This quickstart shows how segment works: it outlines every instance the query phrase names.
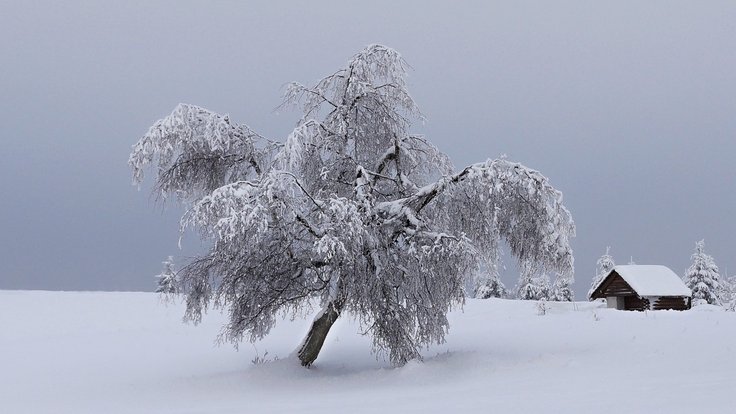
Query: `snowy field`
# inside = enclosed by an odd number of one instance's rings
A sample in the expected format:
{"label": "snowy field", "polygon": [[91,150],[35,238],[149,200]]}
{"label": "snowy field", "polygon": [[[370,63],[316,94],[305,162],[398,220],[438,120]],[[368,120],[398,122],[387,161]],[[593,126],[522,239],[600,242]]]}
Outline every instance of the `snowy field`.
{"label": "snowy field", "polygon": [[447,343],[424,351],[425,360],[394,369],[370,353],[370,338],[359,335],[357,324],[345,317],[335,325],[315,366],[307,371],[288,357],[308,327],[305,320],[280,323],[266,339],[256,345],[258,354],[270,361],[254,365],[257,350],[247,342],[238,350],[213,344],[224,317],[213,312],[197,327],[181,324],[182,305],[161,306],[153,293],[84,293],[0,291],[0,413],[247,413],[280,412],[320,413],[401,412],[441,413],[462,412],[527,413],[653,413],[736,412],[736,315],[708,305],[686,312],[665,311],[641,313],[595,308],[596,304],[552,304],[549,313],[540,317],[533,302],[494,300],[469,300],[462,311],[453,311]]}

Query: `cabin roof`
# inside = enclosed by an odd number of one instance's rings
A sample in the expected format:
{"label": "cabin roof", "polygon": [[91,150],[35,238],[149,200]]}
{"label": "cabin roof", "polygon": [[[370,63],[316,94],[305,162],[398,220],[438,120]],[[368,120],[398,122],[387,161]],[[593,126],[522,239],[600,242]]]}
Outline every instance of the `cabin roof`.
{"label": "cabin roof", "polygon": [[619,274],[640,296],[680,296],[691,297],[691,291],[677,275],[672,270],[665,266],[657,265],[620,265],[615,267],[611,270]]}

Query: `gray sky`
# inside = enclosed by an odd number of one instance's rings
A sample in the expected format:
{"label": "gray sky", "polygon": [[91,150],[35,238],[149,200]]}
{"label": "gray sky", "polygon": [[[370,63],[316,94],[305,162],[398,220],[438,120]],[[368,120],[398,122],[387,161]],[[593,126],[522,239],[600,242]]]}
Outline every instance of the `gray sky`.
{"label": "gray sky", "polygon": [[[429,121],[418,129],[448,153],[458,167],[504,154],[544,173],[563,193],[579,230],[574,242],[578,299],[588,290],[596,260],[609,244],[618,263],[665,264],[682,275],[696,241],[702,238],[720,266],[735,272],[734,243],[736,124],[736,2],[621,1],[601,2],[400,2],[254,2],[3,2],[0,13],[0,289],[152,290],[162,258],[177,251],[178,209],[157,209],[146,192],[131,187],[127,159],[131,146],[155,120],[168,114],[181,101],[225,113],[270,137],[283,139],[294,125],[296,113],[275,113],[284,84],[289,81],[312,82],[340,67],[353,54],[370,43],[382,43],[399,50],[413,67],[409,87]],[[194,251],[199,241],[185,238],[184,245]]]}

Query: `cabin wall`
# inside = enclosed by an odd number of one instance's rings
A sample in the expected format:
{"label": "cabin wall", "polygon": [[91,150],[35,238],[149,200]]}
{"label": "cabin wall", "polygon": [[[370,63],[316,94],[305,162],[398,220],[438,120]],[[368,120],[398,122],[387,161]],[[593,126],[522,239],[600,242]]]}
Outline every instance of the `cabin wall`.
{"label": "cabin wall", "polygon": [[650,309],[650,301],[646,298],[642,298],[638,296],[627,296],[623,298],[624,300],[624,309],[627,310],[642,311]]}
{"label": "cabin wall", "polygon": [[649,310],[685,310],[690,309],[690,302],[687,297],[641,297],[634,295],[628,296],[606,296],[607,308],[622,310],[642,311]]}
{"label": "cabin wall", "polygon": [[664,297],[660,297],[652,298],[652,305],[651,309],[656,310],[686,310],[690,308],[690,302],[687,297],[670,297],[666,296]]}

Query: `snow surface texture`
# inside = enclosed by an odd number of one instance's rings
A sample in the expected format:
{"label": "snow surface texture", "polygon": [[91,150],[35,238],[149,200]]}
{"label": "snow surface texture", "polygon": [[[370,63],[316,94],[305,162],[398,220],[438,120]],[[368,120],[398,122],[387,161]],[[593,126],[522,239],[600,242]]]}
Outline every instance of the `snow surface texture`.
{"label": "snow surface texture", "polygon": [[[628,312],[597,308],[601,303],[546,303],[547,313],[540,317],[534,301],[468,300],[464,311],[450,312],[451,328],[446,344],[424,351],[424,363],[412,362],[398,369],[377,360],[370,354],[371,338],[357,334],[357,325],[347,317],[339,319],[327,339],[325,350],[310,370],[287,358],[304,334],[309,318],[279,322],[269,336],[254,347],[246,343],[237,351],[229,346],[215,347],[213,341],[226,317],[212,313],[197,327],[181,324],[183,305],[160,306],[157,295],[145,293],[80,293],[0,291],[0,413],[262,413],[266,412],[335,413],[411,412],[430,413],[467,412],[560,413],[656,413],[733,412],[736,402],[735,314],[707,304],[688,311]],[[265,363],[253,364],[256,357],[265,358]]]}
{"label": "snow surface texture", "polygon": [[680,296],[691,297],[691,291],[677,275],[672,270],[665,266],[657,265],[620,265],[613,268],[640,296]]}

